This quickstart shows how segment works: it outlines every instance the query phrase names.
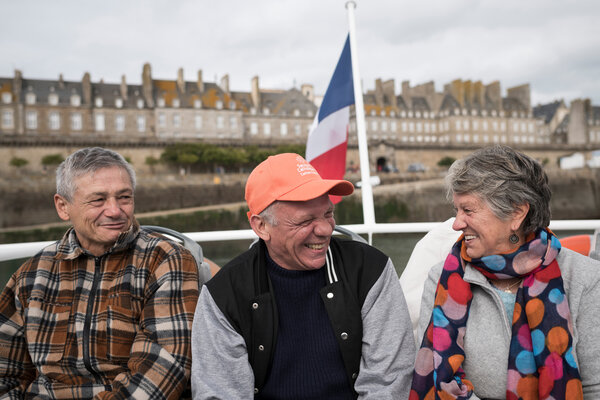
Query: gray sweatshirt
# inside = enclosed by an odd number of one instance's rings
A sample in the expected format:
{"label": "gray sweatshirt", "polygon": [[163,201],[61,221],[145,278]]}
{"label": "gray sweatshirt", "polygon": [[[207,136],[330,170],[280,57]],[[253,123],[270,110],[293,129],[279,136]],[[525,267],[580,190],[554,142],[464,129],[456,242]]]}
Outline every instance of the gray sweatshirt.
{"label": "gray sweatshirt", "polygon": [[[465,359],[463,365],[467,378],[471,380],[475,389],[472,399],[505,399],[507,375],[509,346],[511,338],[511,325],[500,297],[485,277],[478,271],[468,264],[465,270],[464,280],[471,283],[473,295],[464,341]],[[574,252],[563,247],[557,258],[561,272],[574,326],[573,345],[581,376],[585,399],[600,399],[600,262]],[[419,340],[418,347],[431,316],[435,291],[443,266],[443,262],[432,268],[424,285],[419,324]]]}

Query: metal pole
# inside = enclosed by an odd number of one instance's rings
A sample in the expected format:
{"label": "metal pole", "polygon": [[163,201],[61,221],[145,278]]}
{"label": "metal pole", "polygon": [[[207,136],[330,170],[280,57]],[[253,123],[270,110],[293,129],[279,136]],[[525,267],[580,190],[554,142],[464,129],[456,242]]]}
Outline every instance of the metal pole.
{"label": "metal pole", "polygon": [[[346,6],[348,13],[349,31],[352,67],[354,91],[356,123],[359,153],[362,188],[362,204],[363,208],[364,224],[368,226],[374,225],[375,221],[373,195],[370,177],[370,167],[365,125],[364,108],[362,90],[359,71],[358,54],[355,35],[355,26],[354,9],[357,7],[355,1],[351,0],[346,2]],[[371,244],[372,233],[369,231],[369,241]]]}

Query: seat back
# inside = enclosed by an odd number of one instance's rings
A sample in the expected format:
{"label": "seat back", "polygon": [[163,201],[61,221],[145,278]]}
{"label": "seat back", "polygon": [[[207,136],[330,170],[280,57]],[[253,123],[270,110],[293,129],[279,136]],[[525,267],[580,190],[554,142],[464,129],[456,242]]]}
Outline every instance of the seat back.
{"label": "seat back", "polygon": [[148,225],[144,225],[141,227],[147,230],[165,235],[179,242],[187,249],[191,252],[196,262],[198,268],[199,284],[200,286],[208,281],[211,277],[211,272],[209,264],[204,259],[202,248],[199,244],[180,232],[167,228],[159,226]]}

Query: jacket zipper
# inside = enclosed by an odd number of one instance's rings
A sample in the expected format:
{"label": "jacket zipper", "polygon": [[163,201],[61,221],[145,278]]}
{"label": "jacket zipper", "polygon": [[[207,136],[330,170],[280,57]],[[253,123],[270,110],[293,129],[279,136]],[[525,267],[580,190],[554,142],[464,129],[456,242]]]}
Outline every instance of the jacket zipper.
{"label": "jacket zipper", "polygon": [[89,295],[84,324],[83,339],[83,360],[86,368],[97,380],[101,381],[101,377],[93,368],[91,362],[91,345],[90,341],[91,321],[94,310],[96,293],[99,282],[101,262],[101,257],[95,257],[95,268],[92,286]]}

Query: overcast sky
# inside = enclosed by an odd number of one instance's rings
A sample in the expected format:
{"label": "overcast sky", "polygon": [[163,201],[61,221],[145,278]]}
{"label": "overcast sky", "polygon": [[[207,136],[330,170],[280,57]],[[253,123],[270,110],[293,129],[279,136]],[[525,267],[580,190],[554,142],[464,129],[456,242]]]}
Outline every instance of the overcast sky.
{"label": "overcast sky", "polygon": [[[12,77],[15,69],[21,69],[25,78],[56,79],[61,72],[66,80],[80,80],[85,70],[91,74],[92,80],[118,83],[124,74],[129,83],[140,83],[143,63],[150,62],[154,79],[175,79],[178,67],[183,67],[185,80],[195,80],[197,70],[202,68],[205,82],[218,80],[229,73],[231,90],[249,91],[251,77],[259,75],[261,89],[287,89],[305,83],[313,83],[317,94],[324,94],[349,28],[345,0],[147,0],[143,1],[109,0],[98,1],[64,0],[0,0],[0,77]],[[600,105],[600,0],[357,0],[356,19],[358,53],[364,91],[372,89],[376,78],[395,79],[398,94],[401,81],[408,80],[413,85],[434,80],[438,92],[454,78],[480,80],[486,84],[499,79],[504,96],[508,87],[530,82],[533,105],[560,99],[591,98],[594,105]]]}

